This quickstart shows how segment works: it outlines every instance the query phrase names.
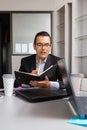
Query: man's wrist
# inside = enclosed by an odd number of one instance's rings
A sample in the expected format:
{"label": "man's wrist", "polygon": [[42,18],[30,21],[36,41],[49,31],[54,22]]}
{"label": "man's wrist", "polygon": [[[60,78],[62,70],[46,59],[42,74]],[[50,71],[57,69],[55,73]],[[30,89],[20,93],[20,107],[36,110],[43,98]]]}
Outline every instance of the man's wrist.
{"label": "man's wrist", "polygon": [[50,81],[50,87],[52,87],[59,88],[60,86],[58,82],[56,81]]}

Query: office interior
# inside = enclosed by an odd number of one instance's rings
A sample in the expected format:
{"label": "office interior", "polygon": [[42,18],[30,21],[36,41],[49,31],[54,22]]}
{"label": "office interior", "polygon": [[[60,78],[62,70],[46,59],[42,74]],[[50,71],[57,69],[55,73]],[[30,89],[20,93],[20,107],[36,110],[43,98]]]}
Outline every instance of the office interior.
{"label": "office interior", "polygon": [[[18,70],[20,65],[20,62],[21,58],[31,54],[27,51],[28,45],[29,44],[24,44],[29,42],[26,40],[23,39],[23,35],[19,36],[19,38],[16,35],[16,31],[13,24],[15,20],[14,19],[15,13],[16,15],[23,14],[40,14],[45,14],[43,13],[50,15],[50,30],[47,25],[47,29],[50,33],[52,37],[53,48],[51,53],[57,56],[65,58],[68,70],[72,73],[81,73],[85,75],[85,82],[86,84],[86,79],[87,71],[86,67],[87,59],[87,44],[86,46],[87,36],[86,26],[87,18],[87,7],[86,9],[87,1],[85,0],[43,0],[37,0],[37,4],[35,0],[21,0],[23,1],[18,0],[10,1],[12,0],[5,1],[7,0],[0,0],[0,88],[2,85],[2,75],[5,73],[14,73],[14,70]],[[23,43],[25,50],[22,52],[20,52],[21,45],[19,44]],[[15,48],[19,47],[19,50],[17,50],[17,54],[14,50],[15,46],[15,43],[17,43],[17,47]],[[21,32],[20,30],[22,29],[18,28],[19,33]],[[20,37],[22,37],[20,41],[19,39]],[[32,30],[34,30],[35,31],[33,27]],[[32,42],[33,41],[28,41],[30,42]],[[18,38],[18,42],[17,39]]]}

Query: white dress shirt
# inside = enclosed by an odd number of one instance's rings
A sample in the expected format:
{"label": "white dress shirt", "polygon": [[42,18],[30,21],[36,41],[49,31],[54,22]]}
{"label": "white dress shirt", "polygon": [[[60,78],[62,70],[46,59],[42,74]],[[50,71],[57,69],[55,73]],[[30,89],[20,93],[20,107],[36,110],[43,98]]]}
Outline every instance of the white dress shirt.
{"label": "white dress shirt", "polygon": [[[39,74],[43,72],[46,61],[46,58],[42,63],[38,63],[36,60],[36,69],[38,69],[39,73]],[[59,88],[60,86],[58,82],[59,81],[50,81],[50,87],[53,88],[51,87]]]}

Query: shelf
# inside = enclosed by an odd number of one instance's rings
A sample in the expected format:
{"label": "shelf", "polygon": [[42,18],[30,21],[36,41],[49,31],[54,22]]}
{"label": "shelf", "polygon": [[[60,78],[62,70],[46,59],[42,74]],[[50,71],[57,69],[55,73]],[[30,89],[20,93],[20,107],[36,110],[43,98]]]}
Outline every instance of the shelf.
{"label": "shelf", "polygon": [[62,40],[60,41],[56,42],[59,43],[64,44],[64,40]]}
{"label": "shelf", "polygon": [[57,25],[58,28],[64,28],[64,23],[60,23],[62,24]]}
{"label": "shelf", "polygon": [[80,40],[87,39],[87,35],[81,35],[83,36],[79,36],[74,39],[76,39]]}
{"label": "shelf", "polygon": [[80,16],[75,19],[77,22],[87,19],[87,14]]}
{"label": "shelf", "polygon": [[83,58],[87,57],[87,55],[79,55],[75,56],[75,58]]}
{"label": "shelf", "polygon": [[73,20],[72,25],[72,31],[73,29],[72,34],[72,53],[73,51],[72,56],[72,68],[71,72],[76,72],[80,73],[80,72],[84,74],[87,74],[87,68],[86,70],[87,66],[86,68],[87,64],[87,0],[74,0],[73,3],[73,10],[72,8],[73,13],[72,22]]}

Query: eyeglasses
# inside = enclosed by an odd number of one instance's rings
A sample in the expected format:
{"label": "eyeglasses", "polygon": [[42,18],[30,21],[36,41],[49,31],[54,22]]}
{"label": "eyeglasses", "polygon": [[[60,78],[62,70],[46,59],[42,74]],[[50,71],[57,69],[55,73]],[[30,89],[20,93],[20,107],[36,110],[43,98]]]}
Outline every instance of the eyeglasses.
{"label": "eyeglasses", "polygon": [[43,44],[41,43],[37,43],[36,46],[41,47],[49,47],[52,46],[48,43]]}

